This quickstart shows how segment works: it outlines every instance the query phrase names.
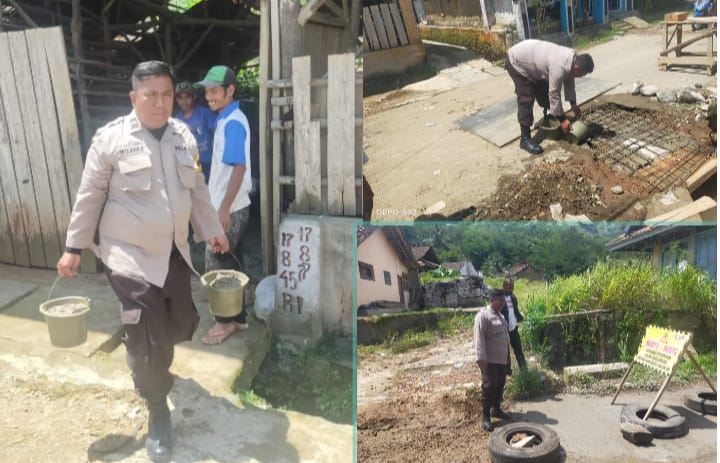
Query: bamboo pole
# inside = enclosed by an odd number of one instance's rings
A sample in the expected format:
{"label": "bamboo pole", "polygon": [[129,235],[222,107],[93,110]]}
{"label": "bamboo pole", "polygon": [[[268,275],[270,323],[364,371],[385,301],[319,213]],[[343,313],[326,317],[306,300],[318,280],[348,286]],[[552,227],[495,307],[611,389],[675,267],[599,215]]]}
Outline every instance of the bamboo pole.
{"label": "bamboo pole", "polygon": [[176,72],[186,64],[186,63],[198,49],[204,41],[209,33],[214,29],[214,25],[210,24],[205,30],[202,34],[201,37],[197,40],[193,46],[188,52],[176,65],[174,69]]}
{"label": "bamboo pole", "polygon": [[260,49],[259,58],[260,62],[259,91],[259,155],[261,234],[261,250],[264,275],[269,275],[272,271],[273,254],[272,199],[272,184],[273,180],[272,163],[272,155],[268,148],[269,139],[272,135],[268,128],[269,115],[268,106],[268,87],[270,59],[270,39],[269,0],[261,0],[260,5]]}
{"label": "bamboo pole", "polygon": [[672,375],[672,371],[666,378],[663,383],[660,390],[648,409],[643,419],[643,421],[647,420],[650,415],[659,401],[661,396],[667,387],[669,383],[670,379]]}
{"label": "bamboo pole", "polygon": [[686,350],[685,352],[686,356],[690,359],[693,364],[703,377],[713,392],[713,393],[717,394],[716,388],[712,383],[709,378],[705,373],[693,354]]}
{"label": "bamboo pole", "polygon": [[[15,8],[17,12],[28,25],[35,28],[39,27],[38,25],[24,10],[15,0],[8,0],[9,3]],[[76,2],[73,2],[73,6],[74,4]]]}
{"label": "bamboo pole", "polygon": [[621,388],[628,377],[632,369],[635,364],[635,361],[633,360],[625,374],[622,378],[620,384],[619,384],[616,392],[611,401],[611,405],[614,404],[614,403],[620,392]]}

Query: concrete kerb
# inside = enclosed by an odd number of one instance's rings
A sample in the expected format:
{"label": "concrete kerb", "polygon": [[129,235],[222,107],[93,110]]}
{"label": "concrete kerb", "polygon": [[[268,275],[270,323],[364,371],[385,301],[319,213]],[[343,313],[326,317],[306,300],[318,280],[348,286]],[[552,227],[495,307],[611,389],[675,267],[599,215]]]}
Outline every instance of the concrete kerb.
{"label": "concrete kerb", "polygon": [[[104,274],[82,274],[80,279],[60,280],[51,294],[51,298],[73,295],[87,296],[92,300],[92,308],[88,315],[88,334],[86,342],[74,348],[58,348],[51,345],[47,326],[38,306],[48,299],[48,293],[57,276],[54,270],[20,268],[8,265],[0,265],[0,286],[21,288],[20,295],[9,299],[5,306],[0,306],[0,338],[8,341],[5,346],[14,346],[14,351],[21,352],[31,351],[46,357],[69,354],[91,357],[99,351],[120,355],[124,353],[120,338],[122,330],[119,317],[120,305]],[[203,345],[200,339],[215,322],[208,308],[207,298],[199,279],[192,277],[193,298],[201,318],[200,324],[193,341],[177,346],[172,371],[178,375],[192,377],[211,393],[220,396],[232,396],[232,389],[248,389],[270,348],[271,331],[264,323],[250,315],[248,319],[250,327],[247,331],[234,334],[222,344],[214,346]]]}

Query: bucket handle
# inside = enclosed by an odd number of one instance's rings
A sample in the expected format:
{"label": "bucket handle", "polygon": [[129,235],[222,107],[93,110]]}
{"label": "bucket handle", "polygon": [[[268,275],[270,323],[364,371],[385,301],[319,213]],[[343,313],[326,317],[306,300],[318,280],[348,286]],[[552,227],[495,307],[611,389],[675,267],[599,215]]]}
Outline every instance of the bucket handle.
{"label": "bucket handle", "polygon": [[[50,300],[50,297],[55,287],[58,282],[62,277],[58,276],[55,280],[48,293],[48,295],[46,301]],[[81,283],[81,286],[83,286],[83,281],[80,275],[80,274],[73,275],[78,278]]]}
{"label": "bucket handle", "polygon": [[[235,261],[239,269],[243,268],[238,258],[232,251],[228,251],[228,253]],[[202,280],[201,281],[205,287],[206,286],[208,285]],[[217,269],[220,270],[227,270],[225,269]]]}

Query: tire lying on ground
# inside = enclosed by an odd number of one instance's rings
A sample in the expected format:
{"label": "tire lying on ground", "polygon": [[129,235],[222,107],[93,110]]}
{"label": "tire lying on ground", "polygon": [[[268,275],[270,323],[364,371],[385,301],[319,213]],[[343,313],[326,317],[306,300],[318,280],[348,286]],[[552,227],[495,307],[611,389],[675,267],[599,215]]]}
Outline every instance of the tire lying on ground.
{"label": "tire lying on ground", "polygon": [[[556,432],[545,426],[533,423],[512,423],[497,428],[491,433],[489,441],[489,449],[491,460],[495,463],[557,463],[560,459],[560,445],[559,438]],[[534,435],[540,442],[532,447],[522,448],[513,448],[510,443],[510,439],[517,433],[524,433],[528,435]]]}
{"label": "tire lying on ground", "polygon": [[692,390],[685,393],[684,399],[684,403],[687,408],[705,414],[716,416],[716,393],[709,390]]}
{"label": "tire lying on ground", "polygon": [[657,405],[650,416],[647,421],[642,420],[650,406],[637,403],[632,403],[624,406],[621,411],[621,423],[630,423],[637,424],[644,427],[656,438],[672,438],[681,437],[687,434],[688,430],[684,417],[680,413],[669,407],[662,405]]}

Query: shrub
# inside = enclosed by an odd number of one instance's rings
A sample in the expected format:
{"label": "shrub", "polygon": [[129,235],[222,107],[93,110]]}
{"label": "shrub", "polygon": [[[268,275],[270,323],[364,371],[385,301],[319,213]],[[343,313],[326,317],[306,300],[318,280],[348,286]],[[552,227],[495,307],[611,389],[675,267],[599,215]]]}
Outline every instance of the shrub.
{"label": "shrub", "polygon": [[483,58],[492,61],[503,59],[506,54],[505,45],[498,35],[494,33],[479,29],[453,28],[432,28],[420,26],[420,30],[423,38],[424,39],[461,46],[473,51]]}
{"label": "shrub", "polygon": [[516,400],[527,399],[541,395],[544,391],[544,380],[543,375],[539,370],[533,369],[523,369],[515,371],[508,381],[506,385],[505,391],[508,397]]}
{"label": "shrub", "polygon": [[[701,271],[690,266],[683,270],[671,269],[659,272],[646,260],[626,262],[601,262],[585,272],[565,278],[558,278],[548,285],[545,293],[528,298],[525,308],[524,338],[531,349],[539,353],[544,353],[544,332],[549,315],[601,309],[614,311],[617,330],[616,346],[621,358],[626,361],[632,358],[648,324],[666,326],[668,310],[677,310],[696,316],[702,321],[703,326],[715,327],[717,318],[716,295],[716,284]],[[580,344],[591,347],[598,341],[597,324],[584,320],[566,321],[562,320],[567,348],[566,352],[572,355],[584,355],[577,349]]]}

